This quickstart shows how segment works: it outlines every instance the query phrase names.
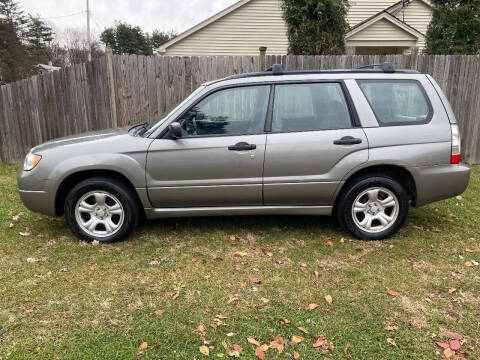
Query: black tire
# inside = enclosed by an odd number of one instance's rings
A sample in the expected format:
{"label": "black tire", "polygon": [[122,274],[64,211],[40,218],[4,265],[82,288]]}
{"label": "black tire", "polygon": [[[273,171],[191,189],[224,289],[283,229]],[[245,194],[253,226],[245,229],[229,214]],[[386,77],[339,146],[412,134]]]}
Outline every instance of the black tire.
{"label": "black tire", "polygon": [[[335,214],[339,223],[355,237],[364,240],[381,240],[386,239],[394,235],[403,225],[408,215],[409,205],[408,195],[403,186],[395,179],[382,175],[371,175],[358,178],[344,189],[340,195],[339,200],[336,205]],[[395,221],[386,229],[380,232],[368,232],[358,226],[353,218],[352,211],[353,204],[356,199],[361,193],[370,188],[376,187],[386,188],[391,191],[396,197],[398,201],[398,215]]]}
{"label": "black tire", "polygon": [[[89,242],[96,240],[103,243],[109,243],[119,241],[129,236],[137,227],[141,218],[140,211],[140,207],[136,195],[122,182],[113,178],[107,177],[94,177],[77,184],[68,194],[64,203],[65,216],[67,223],[74,234],[78,237]],[[77,203],[81,197],[93,191],[104,191],[109,193],[116,197],[123,208],[123,220],[122,225],[118,228],[114,234],[107,236],[93,236],[82,229],[76,218],[75,210]]]}

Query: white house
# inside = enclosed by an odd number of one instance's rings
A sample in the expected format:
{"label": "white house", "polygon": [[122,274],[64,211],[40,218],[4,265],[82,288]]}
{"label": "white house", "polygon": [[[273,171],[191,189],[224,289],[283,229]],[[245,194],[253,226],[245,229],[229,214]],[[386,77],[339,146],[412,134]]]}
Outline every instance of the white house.
{"label": "white house", "polygon": [[[288,53],[287,27],[282,17],[281,0],[241,0],[208,19],[191,28],[160,47],[157,52],[161,55],[190,56],[199,55],[256,55],[260,46],[267,46],[267,54],[283,55]],[[349,0],[350,7],[347,19],[350,27],[346,37],[346,49],[348,54],[398,54],[409,53],[414,49],[422,50],[425,46],[425,35],[432,16],[432,6],[429,0]]]}

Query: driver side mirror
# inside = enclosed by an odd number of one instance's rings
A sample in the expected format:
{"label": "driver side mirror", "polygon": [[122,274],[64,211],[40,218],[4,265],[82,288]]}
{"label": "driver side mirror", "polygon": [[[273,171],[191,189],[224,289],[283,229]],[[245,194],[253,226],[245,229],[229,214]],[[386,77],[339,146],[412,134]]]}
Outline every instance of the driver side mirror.
{"label": "driver side mirror", "polygon": [[172,122],[168,127],[169,135],[170,135],[172,139],[177,139],[182,137],[183,136],[181,126],[179,122]]}

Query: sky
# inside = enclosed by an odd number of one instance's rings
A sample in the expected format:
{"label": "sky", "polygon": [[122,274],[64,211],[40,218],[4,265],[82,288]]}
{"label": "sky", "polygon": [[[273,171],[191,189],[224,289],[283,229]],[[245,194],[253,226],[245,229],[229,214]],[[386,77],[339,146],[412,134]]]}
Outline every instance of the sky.
{"label": "sky", "polygon": [[[145,32],[150,32],[154,29],[166,31],[174,30],[178,33],[182,32],[238,1],[239,0],[90,0],[90,8],[92,15],[91,28],[98,36],[104,28],[112,26],[117,19],[135,26],[140,26]],[[86,0],[17,0],[26,13],[38,15],[55,26],[57,30],[61,31],[66,28],[86,29]]]}

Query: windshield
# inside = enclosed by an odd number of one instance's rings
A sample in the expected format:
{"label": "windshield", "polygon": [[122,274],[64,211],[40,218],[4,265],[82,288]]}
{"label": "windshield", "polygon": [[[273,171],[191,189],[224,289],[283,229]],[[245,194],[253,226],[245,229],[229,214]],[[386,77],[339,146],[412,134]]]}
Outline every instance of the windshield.
{"label": "windshield", "polygon": [[157,122],[152,124],[148,129],[142,136],[144,137],[148,137],[149,136],[154,132],[172,115],[177,111],[191,99],[204,89],[204,86],[202,85],[193,92],[179,104],[164,117],[160,120]]}

